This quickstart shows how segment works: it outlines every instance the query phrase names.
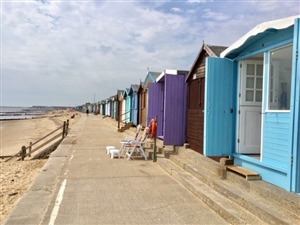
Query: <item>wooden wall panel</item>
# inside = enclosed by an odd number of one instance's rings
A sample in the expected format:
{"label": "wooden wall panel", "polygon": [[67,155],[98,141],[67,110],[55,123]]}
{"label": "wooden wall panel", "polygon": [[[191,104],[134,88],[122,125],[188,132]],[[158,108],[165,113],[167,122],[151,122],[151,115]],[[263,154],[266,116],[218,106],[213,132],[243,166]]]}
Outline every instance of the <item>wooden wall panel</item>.
{"label": "wooden wall panel", "polygon": [[191,149],[200,153],[203,154],[203,140],[204,120],[204,116],[203,112],[204,108],[204,90],[205,80],[204,76],[197,74],[198,79],[192,80],[188,83],[188,94],[187,117],[187,128],[186,139],[189,144]]}

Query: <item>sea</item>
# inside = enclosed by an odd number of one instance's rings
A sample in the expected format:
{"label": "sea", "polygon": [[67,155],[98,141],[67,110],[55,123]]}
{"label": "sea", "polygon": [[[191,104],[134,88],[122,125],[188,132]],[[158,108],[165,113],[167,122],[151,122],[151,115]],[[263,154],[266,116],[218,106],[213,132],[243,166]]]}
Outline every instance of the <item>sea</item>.
{"label": "sea", "polygon": [[28,107],[20,107],[4,106],[0,106],[0,119],[1,121],[6,120],[10,120],[27,119],[31,119],[40,115],[43,114],[48,111],[53,110],[53,107],[40,107],[36,106]]}

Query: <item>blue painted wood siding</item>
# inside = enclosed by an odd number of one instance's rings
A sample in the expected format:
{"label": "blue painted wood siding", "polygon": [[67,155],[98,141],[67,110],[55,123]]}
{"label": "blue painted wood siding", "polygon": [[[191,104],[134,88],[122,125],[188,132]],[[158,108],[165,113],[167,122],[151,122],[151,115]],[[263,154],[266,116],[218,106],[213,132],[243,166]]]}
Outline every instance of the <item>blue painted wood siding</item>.
{"label": "blue painted wood siding", "polygon": [[291,134],[290,113],[264,113],[263,130],[263,148],[262,161],[267,164],[280,170],[283,172],[287,172],[291,164],[290,154],[291,148]]}
{"label": "blue painted wood siding", "polygon": [[138,108],[139,106],[138,95],[139,97],[138,93],[134,92],[132,96],[131,97],[131,119],[134,125],[137,126],[138,124]]}
{"label": "blue painted wood siding", "polygon": [[[264,90],[262,128],[262,159],[254,163],[250,160],[241,156],[236,156],[234,161],[236,165],[240,165],[252,170],[259,172],[263,180],[288,190],[292,190],[299,193],[300,189],[299,182],[300,184],[300,164],[299,145],[294,141],[299,139],[299,90],[300,86],[299,75],[299,58],[297,61],[295,55],[297,49],[299,53],[299,28],[289,27],[290,28],[283,29],[259,39],[254,43],[245,48],[241,45],[241,51],[236,50],[236,55],[240,55],[239,59],[247,59],[252,55],[265,52],[265,62],[266,62],[264,70]],[[268,70],[269,60],[268,51],[292,43],[294,44],[293,54],[292,77],[291,108],[290,112],[266,111],[267,106],[268,80]],[[293,164],[291,164],[292,156],[294,157]],[[300,22],[298,18],[296,24]]]}
{"label": "blue painted wood siding", "polygon": [[[294,97],[294,112],[293,110],[294,115],[291,119],[294,125],[293,128],[293,137],[292,150],[292,154],[294,161],[292,168],[292,181],[291,188],[293,192],[300,193],[300,59],[296,60],[296,57],[293,57],[292,82],[293,89],[292,90],[292,94]],[[294,27],[294,48],[293,52],[300,54],[300,19],[296,19]]]}
{"label": "blue painted wood siding", "polygon": [[113,119],[113,111],[114,109],[113,108],[114,104],[113,106],[113,101],[110,101],[110,115]]}
{"label": "blue painted wood siding", "polygon": [[180,146],[185,143],[186,131],[186,113],[187,91],[187,84],[185,81],[185,75],[165,75],[164,101],[164,120],[163,137],[163,141],[164,145],[175,145]]}
{"label": "blue painted wood siding", "polygon": [[204,155],[209,156],[226,156],[231,155],[234,151],[235,127],[236,103],[236,88],[235,84],[236,74],[234,71],[234,63],[228,59],[220,58],[210,58],[206,58],[205,100],[204,115]]}
{"label": "blue painted wood siding", "polygon": [[107,102],[106,106],[107,104],[107,113],[106,111],[107,114],[105,115],[110,116],[111,116],[111,102]]}
{"label": "blue painted wood siding", "polygon": [[158,117],[157,136],[162,136],[163,124],[163,111],[164,101],[163,103],[164,97],[164,84],[162,83],[151,83],[149,84],[148,93],[148,107],[147,122],[147,126],[148,126],[151,119],[156,117],[157,116]]}
{"label": "blue painted wood siding", "polygon": [[[293,120],[292,122],[293,112],[286,112],[266,111],[267,105],[267,101],[266,97],[268,92],[268,79],[269,69],[267,65],[264,68],[265,75],[264,80],[264,94],[265,98],[263,107],[264,109],[262,129],[262,150],[261,161],[264,166],[269,168],[274,169],[274,175],[266,176],[263,172],[262,175],[263,179],[274,184],[286,189],[290,189],[291,168],[292,146],[292,128]],[[259,47],[260,43],[264,42],[268,44],[265,50],[270,50],[287,44],[292,42],[293,32],[293,28],[291,27],[286,29],[278,31],[277,33],[267,36],[251,47],[249,50],[254,51],[260,48]],[[294,97],[291,92],[291,109],[293,109],[293,101]],[[270,61],[268,54],[267,53],[265,61]],[[282,176],[279,181],[278,177],[280,173]]]}
{"label": "blue painted wood siding", "polygon": [[127,96],[126,99],[125,111],[126,113],[125,118],[125,122],[127,122],[127,123],[131,121],[131,112],[130,114],[131,108],[131,96]]}

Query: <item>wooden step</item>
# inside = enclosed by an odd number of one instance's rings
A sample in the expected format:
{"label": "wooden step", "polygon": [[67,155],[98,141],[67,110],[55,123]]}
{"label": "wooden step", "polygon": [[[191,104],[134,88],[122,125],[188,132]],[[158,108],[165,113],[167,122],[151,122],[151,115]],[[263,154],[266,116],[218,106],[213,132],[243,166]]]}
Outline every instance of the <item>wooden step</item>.
{"label": "wooden step", "polygon": [[229,170],[241,175],[245,177],[247,181],[248,180],[261,180],[261,178],[259,174],[250,170],[244,168],[239,166],[229,165],[227,167],[226,165],[226,170]]}

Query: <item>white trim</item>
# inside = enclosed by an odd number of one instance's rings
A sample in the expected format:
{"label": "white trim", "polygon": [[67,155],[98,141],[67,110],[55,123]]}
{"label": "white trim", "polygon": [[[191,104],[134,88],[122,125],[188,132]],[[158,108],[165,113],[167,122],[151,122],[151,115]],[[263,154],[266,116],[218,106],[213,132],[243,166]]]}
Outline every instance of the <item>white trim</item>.
{"label": "white trim", "polygon": [[[263,65],[268,65],[267,68],[267,73],[266,77],[267,85],[267,98],[265,99],[266,103],[266,108],[264,112],[267,113],[289,113],[290,111],[290,109],[289,110],[285,110],[275,109],[274,110],[270,109],[269,94],[270,80],[270,63],[271,53],[272,51],[282,49],[286,47],[291,46],[293,47],[293,44],[285,44],[287,45],[282,45],[278,47],[271,49],[265,52],[267,55],[268,53],[268,62]],[[291,96],[291,91],[290,93],[290,98]],[[292,77],[291,78],[291,83],[292,81]],[[290,108],[292,108],[291,107],[289,104]],[[292,76],[292,72],[291,75]]]}
{"label": "white trim", "polygon": [[178,75],[177,72],[179,71],[175,70],[165,70],[157,77],[156,82],[159,82],[166,74],[171,75]]}
{"label": "white trim", "polygon": [[225,58],[227,54],[243,45],[249,38],[256,35],[260,33],[262,33],[268,29],[269,29],[273,28],[278,30],[286,28],[291,26],[294,25],[295,20],[296,18],[300,18],[300,15],[296,15],[296,16],[289,17],[281,19],[265,22],[258,25],[251,30],[234,43],[221,53],[220,56],[221,58]]}
{"label": "white trim", "polygon": [[265,113],[290,113],[290,110],[265,110]]}

